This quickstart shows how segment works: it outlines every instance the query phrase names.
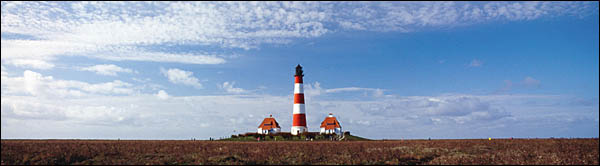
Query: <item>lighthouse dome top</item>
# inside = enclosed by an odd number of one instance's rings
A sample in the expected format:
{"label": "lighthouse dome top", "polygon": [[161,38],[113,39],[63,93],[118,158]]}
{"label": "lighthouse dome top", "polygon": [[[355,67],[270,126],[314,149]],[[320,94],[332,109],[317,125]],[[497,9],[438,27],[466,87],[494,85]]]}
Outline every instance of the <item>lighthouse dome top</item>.
{"label": "lighthouse dome top", "polygon": [[303,71],[301,66],[300,65],[299,63],[296,67],[296,72],[295,76],[303,76]]}

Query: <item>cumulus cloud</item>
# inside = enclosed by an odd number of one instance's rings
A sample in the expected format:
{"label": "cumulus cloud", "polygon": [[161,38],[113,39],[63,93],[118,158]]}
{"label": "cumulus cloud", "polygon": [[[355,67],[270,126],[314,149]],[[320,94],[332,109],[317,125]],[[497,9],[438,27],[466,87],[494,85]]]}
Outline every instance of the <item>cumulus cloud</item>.
{"label": "cumulus cloud", "polygon": [[26,101],[18,100],[12,100],[7,98],[2,100],[2,118],[6,118],[28,120],[44,120],[61,121],[66,119],[65,114],[59,111],[61,107],[57,105],[36,102],[30,103]]}
{"label": "cumulus cloud", "polygon": [[169,98],[170,97],[167,92],[163,91],[165,90],[160,90],[155,96],[159,98],[160,99],[165,100]]}
{"label": "cumulus cloud", "polygon": [[500,108],[496,108],[492,107],[490,103],[482,101],[476,97],[466,97],[462,96],[462,97],[443,98],[436,103],[432,103],[433,107],[428,108],[429,113],[436,115],[440,115],[444,116],[449,117],[457,123],[462,124],[479,120],[480,121],[490,121],[497,120],[511,116],[510,113],[500,110]]}
{"label": "cumulus cloud", "polygon": [[[272,114],[277,117],[283,117],[283,113],[278,114],[278,110],[286,106],[286,97],[260,96],[201,96],[169,97],[168,102],[156,96],[161,94],[160,90],[157,94],[144,94],[133,96],[99,96],[77,99],[39,98],[31,96],[4,96],[2,102],[2,138],[107,138],[178,139],[218,137],[235,129],[239,131],[254,131],[256,125],[263,117],[259,115]],[[86,132],[81,129],[103,129],[108,132]],[[126,131],[130,129],[135,129],[136,135]],[[16,129],[30,128],[25,133]],[[230,125],[222,126],[223,120],[227,121]],[[292,122],[280,118],[279,122]],[[39,130],[45,130],[44,134],[40,134]],[[36,122],[22,125],[23,122],[32,122]],[[257,115],[252,117],[245,115]]]}
{"label": "cumulus cloud", "polygon": [[304,84],[304,89],[305,95],[312,96],[318,96],[322,94],[320,93],[325,93],[323,89],[320,87],[320,83],[319,82],[315,82],[312,84],[308,83]]}
{"label": "cumulus cloud", "polygon": [[218,87],[224,90],[229,93],[233,93],[236,94],[248,92],[248,91],[241,88],[236,88],[234,87],[235,83],[236,82],[225,82],[221,85],[218,85]]}
{"label": "cumulus cloud", "polygon": [[[170,96],[163,89],[153,94],[142,94],[126,96],[88,96],[84,98],[53,97],[45,98],[29,95],[11,95],[3,87],[2,92],[2,138],[102,138],[187,139],[193,137],[201,138],[227,136],[234,130],[241,132],[252,132],[263,117],[273,113],[284,130],[291,128],[291,96],[251,95],[199,96]],[[504,136],[540,136],[538,130],[548,130],[547,126],[564,128],[568,131],[579,132],[581,126],[572,126],[575,120],[586,128],[585,132],[580,132],[581,135],[590,135],[589,131],[597,131],[596,121],[588,116],[597,114],[597,101],[594,106],[584,105],[574,106],[546,105],[542,103],[564,102],[565,97],[541,95],[486,95],[482,96],[458,94],[450,95],[388,97],[371,100],[351,101],[337,98],[312,100],[307,103],[307,123],[310,131],[316,131],[320,123],[329,112],[334,113],[345,129],[355,134],[372,138],[425,138],[430,136],[440,138],[478,138],[500,133]],[[27,77],[32,77],[38,80],[52,80],[52,77],[29,73]],[[522,133],[512,130],[516,127],[527,130],[531,133]],[[85,130],[101,130],[111,132],[85,132]],[[41,90],[38,84],[29,90]],[[229,125],[221,125],[224,119]],[[130,130],[137,131],[135,135],[131,134]],[[558,136],[561,132],[551,132]],[[158,131],[163,134],[152,134]],[[38,134],[43,130],[45,134]]]}
{"label": "cumulus cloud", "polygon": [[[10,77],[3,65],[37,69],[52,69],[56,60],[63,56],[75,56],[114,61],[138,61],[195,64],[224,64],[232,54],[207,51],[215,48],[219,50],[257,49],[266,44],[288,44],[298,39],[315,38],[342,31],[414,32],[423,29],[446,28],[498,21],[517,21],[559,16],[581,16],[597,14],[597,2],[324,2],[6,2],[2,1],[1,13],[2,95],[2,138],[125,138],[177,138],[229,136],[231,131],[253,131],[264,115],[273,114],[284,127],[289,129],[292,96],[248,95],[204,96],[169,96],[166,91],[156,89],[150,94],[134,94],[135,85],[119,80],[97,83],[59,79],[26,69],[21,76]],[[480,137],[495,133],[515,134],[514,127],[528,131],[523,136],[537,135],[536,131],[560,128],[586,136],[598,136],[597,102],[587,106],[573,106],[547,105],[563,100],[559,97],[515,95],[495,95],[485,96],[459,95],[386,97],[383,89],[356,87],[338,87],[327,89],[316,83],[305,85],[307,97],[363,92],[376,96],[370,100],[350,101],[339,98],[319,98],[306,103],[309,128],[312,132],[329,111],[338,116],[345,129],[372,138],[397,138],[401,136],[421,138],[433,135],[449,137]],[[171,83],[203,88],[191,71],[173,68],[160,71]],[[235,87],[233,82],[224,82],[221,87],[232,94],[250,91]],[[167,51],[176,46],[192,46],[199,49],[188,52]],[[520,84],[539,87],[540,81],[527,76]],[[483,62],[474,62],[472,67],[483,66]],[[6,38],[6,34],[14,34],[21,37]],[[577,121],[583,126],[572,126]],[[225,121],[230,125],[219,125]],[[576,128],[586,128],[585,132]]]}
{"label": "cumulus cloud", "polygon": [[161,71],[165,77],[167,77],[170,82],[176,84],[181,84],[196,87],[194,88],[200,89],[204,87],[202,85],[197,78],[193,76],[193,72],[182,70],[175,68],[171,68],[167,70],[161,68]]}
{"label": "cumulus cloud", "polygon": [[79,68],[81,69],[79,70],[86,71],[91,71],[101,75],[116,76],[118,72],[129,73],[136,73],[138,72],[127,68],[122,68],[113,64],[100,64],[102,65],[97,65],[86,67]]}
{"label": "cumulus cloud", "polygon": [[377,116],[404,118],[416,118],[420,117],[435,118],[437,122],[443,121],[457,123],[461,124],[468,120],[471,122],[479,122],[496,120],[511,116],[510,113],[503,111],[499,108],[493,107],[492,104],[476,96],[458,95],[454,95],[450,96],[435,96],[429,97],[425,96],[399,97],[395,99],[386,100],[385,102],[373,102],[370,104],[359,105],[360,111],[367,114]]}

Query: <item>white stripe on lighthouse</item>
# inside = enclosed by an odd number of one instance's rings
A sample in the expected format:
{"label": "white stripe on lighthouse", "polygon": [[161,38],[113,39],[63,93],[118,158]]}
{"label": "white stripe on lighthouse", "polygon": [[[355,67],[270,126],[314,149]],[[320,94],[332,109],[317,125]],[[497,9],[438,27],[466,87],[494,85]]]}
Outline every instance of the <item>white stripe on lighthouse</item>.
{"label": "white stripe on lighthouse", "polygon": [[294,104],[293,107],[293,114],[305,114],[305,104]]}
{"label": "white stripe on lighthouse", "polygon": [[295,83],[294,94],[302,93],[303,94],[304,90],[303,92],[303,87],[302,83]]}

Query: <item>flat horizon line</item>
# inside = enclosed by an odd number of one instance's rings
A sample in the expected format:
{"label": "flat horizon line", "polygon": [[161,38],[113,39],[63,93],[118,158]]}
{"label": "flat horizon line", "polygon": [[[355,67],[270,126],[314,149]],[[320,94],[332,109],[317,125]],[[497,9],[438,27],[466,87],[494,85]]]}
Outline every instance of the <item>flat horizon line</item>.
{"label": "flat horizon line", "polygon": [[[0,139],[0,140],[4,141],[21,140],[72,140],[105,141],[103,140],[112,141],[117,141],[121,140],[126,141],[212,141],[207,139],[118,139],[68,139],[70,138],[62,139],[41,139],[37,138],[33,139],[27,138],[18,138],[4,139]],[[441,138],[433,139],[435,138],[428,139],[430,138],[408,139],[371,139],[366,141],[395,141],[416,140],[481,140],[487,140],[490,138],[503,140],[508,139],[510,141],[511,137],[500,137],[496,138],[492,137],[486,138]],[[522,139],[520,140],[527,139],[597,139],[600,137],[536,137],[528,138],[518,137],[514,137],[511,139]],[[220,141],[218,140],[211,140],[214,141]],[[297,142],[296,140],[292,142]]]}

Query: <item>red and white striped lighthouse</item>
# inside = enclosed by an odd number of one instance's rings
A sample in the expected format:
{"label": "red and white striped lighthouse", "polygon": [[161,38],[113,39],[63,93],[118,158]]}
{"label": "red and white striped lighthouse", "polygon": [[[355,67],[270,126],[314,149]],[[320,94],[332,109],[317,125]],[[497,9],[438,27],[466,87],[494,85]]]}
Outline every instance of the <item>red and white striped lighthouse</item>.
{"label": "red and white striped lighthouse", "polygon": [[299,64],[296,68],[295,80],[294,95],[293,116],[293,123],[291,129],[291,134],[293,135],[297,135],[301,133],[308,132],[306,125],[305,106],[303,88],[303,73],[302,68]]}

